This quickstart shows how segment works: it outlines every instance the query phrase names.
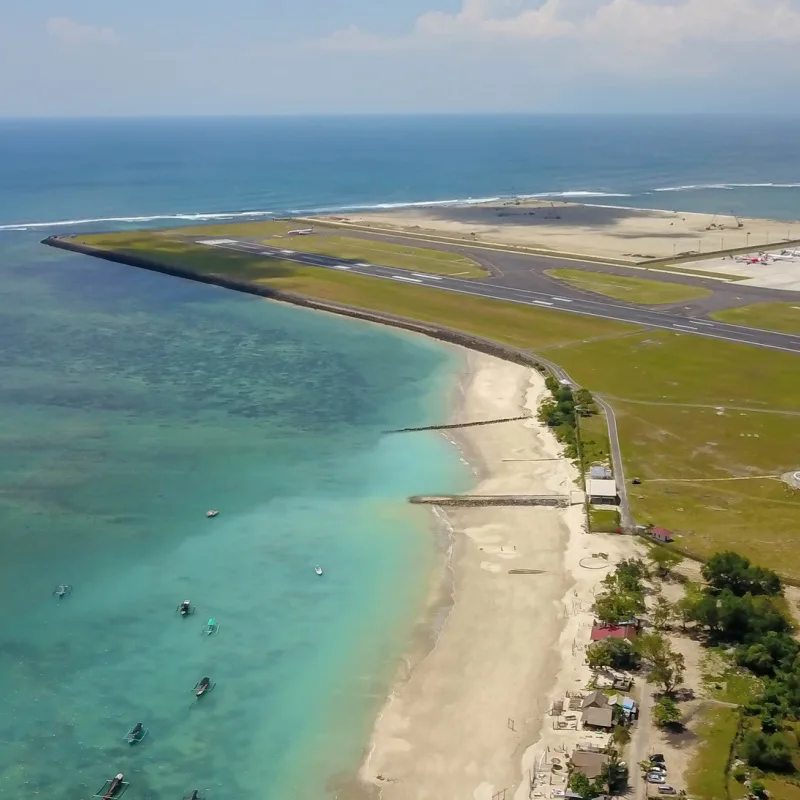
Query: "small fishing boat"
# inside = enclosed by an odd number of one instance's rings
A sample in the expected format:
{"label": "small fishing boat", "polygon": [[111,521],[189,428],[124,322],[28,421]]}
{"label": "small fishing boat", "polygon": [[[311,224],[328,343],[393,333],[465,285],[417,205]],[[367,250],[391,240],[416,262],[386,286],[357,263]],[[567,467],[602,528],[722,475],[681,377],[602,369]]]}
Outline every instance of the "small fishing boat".
{"label": "small fishing boat", "polygon": [[188,616],[194,613],[194,609],[192,608],[189,600],[185,600],[180,604],[176,610],[184,617]]}
{"label": "small fishing boat", "polygon": [[188,796],[182,799],[184,800],[202,800],[202,799],[199,793],[199,790],[196,789],[192,791],[192,793]]}
{"label": "small fishing boat", "polygon": [[130,784],[124,780],[124,773],[118,773],[113,779],[107,780],[98,792],[93,796],[105,800],[112,800],[121,797],[127,789]]}
{"label": "small fishing boat", "polygon": [[218,516],[219,512],[218,510],[209,510],[207,511],[206,512],[206,517],[209,518],[213,518],[217,516]]}
{"label": "small fishing boat", "polygon": [[138,722],[128,733],[124,739],[131,745],[141,742],[147,734],[149,729],[145,729],[142,722]]}
{"label": "small fishing boat", "polygon": [[319,566],[315,566],[314,570],[317,575],[319,576],[323,575],[323,571],[321,567]]}
{"label": "small fishing boat", "polygon": [[210,677],[204,677],[195,685],[194,690],[196,697],[199,698],[203,696],[209,692],[214,688],[215,684],[212,684]]}
{"label": "small fishing boat", "polygon": [[53,590],[52,594],[60,599],[66,597],[71,593],[72,589],[71,585],[64,584],[60,584]]}
{"label": "small fishing boat", "polygon": [[207,624],[203,627],[202,632],[205,635],[213,635],[217,633],[219,629],[219,625],[214,618],[209,618]]}

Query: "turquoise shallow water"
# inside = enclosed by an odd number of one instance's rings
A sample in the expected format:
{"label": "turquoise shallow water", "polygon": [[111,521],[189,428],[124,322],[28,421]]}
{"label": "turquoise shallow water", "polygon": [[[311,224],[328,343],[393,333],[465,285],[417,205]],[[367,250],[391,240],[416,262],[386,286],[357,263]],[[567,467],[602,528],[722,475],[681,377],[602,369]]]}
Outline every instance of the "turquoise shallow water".
{"label": "turquoise shallow water", "polygon": [[[411,336],[39,248],[34,237],[17,237],[2,250],[0,430],[0,602],[4,621],[1,641],[0,794],[10,797],[87,798],[118,770],[131,777],[130,798],[181,798],[193,788],[208,789],[210,798],[320,798],[330,775],[354,766],[421,604],[436,551],[427,513],[404,502],[409,493],[464,488],[469,479],[454,451],[436,435],[385,436],[384,429],[439,420],[447,411],[448,388],[462,364],[452,351]],[[151,731],[141,748],[122,742],[128,728],[141,719]],[[218,682],[213,693],[197,704],[190,689],[205,674]],[[181,620],[174,608],[186,597],[198,606],[196,616]],[[221,623],[218,636],[203,638],[200,627],[210,615]],[[72,596],[59,602],[49,594],[62,581],[74,585]],[[214,521],[203,515],[211,507],[222,510]],[[323,579],[313,575],[317,562],[326,568]]]}

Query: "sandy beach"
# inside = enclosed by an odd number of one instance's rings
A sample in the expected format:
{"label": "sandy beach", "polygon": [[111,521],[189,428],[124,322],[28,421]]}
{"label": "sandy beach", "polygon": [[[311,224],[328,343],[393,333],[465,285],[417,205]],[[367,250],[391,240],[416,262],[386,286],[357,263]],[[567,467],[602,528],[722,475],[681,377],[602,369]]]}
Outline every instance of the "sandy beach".
{"label": "sandy beach", "polygon": [[[563,509],[529,507],[458,509],[447,511],[452,531],[451,559],[453,603],[436,643],[409,673],[399,677],[376,723],[369,752],[360,772],[361,780],[386,799],[469,798],[488,800],[505,788],[508,796],[528,797],[530,764],[540,756],[536,755],[554,693],[562,690],[561,681],[581,680],[582,652],[576,653],[574,641],[586,615],[575,613],[582,603],[589,610],[594,587],[606,572],[582,570],[579,560],[597,549],[610,553],[609,564],[635,545],[626,537],[601,537],[584,533],[582,506]],[[466,429],[456,442],[478,475],[475,492],[483,494],[569,493],[578,475],[551,434],[534,417],[530,420]],[[543,378],[535,371],[477,353],[468,353],[469,368],[457,417],[472,420],[508,417],[527,411],[534,414],[545,391]],[[536,574],[508,574],[511,569],[535,570]]]}
{"label": "sandy beach", "polygon": [[383,231],[405,231],[477,242],[526,247],[544,251],[636,261],[741,248],[762,250],[789,240],[800,239],[800,221],[786,222],[766,219],[738,218],[727,212],[719,215],[613,207],[542,200],[514,200],[497,203],[449,205],[402,208],[323,218],[328,220],[373,227]]}

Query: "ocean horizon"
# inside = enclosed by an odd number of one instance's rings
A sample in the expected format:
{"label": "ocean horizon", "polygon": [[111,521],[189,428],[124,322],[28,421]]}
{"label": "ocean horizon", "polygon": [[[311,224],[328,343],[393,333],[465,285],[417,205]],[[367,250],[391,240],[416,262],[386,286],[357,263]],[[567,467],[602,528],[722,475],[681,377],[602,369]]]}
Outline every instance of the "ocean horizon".
{"label": "ocean horizon", "polygon": [[[429,512],[404,502],[409,494],[459,491],[474,480],[455,449],[437,434],[385,435],[388,429],[440,422],[451,414],[454,384],[464,365],[456,350],[410,334],[297,309],[47,248],[39,243],[47,234],[122,229],[523,196],[788,219],[800,217],[800,119],[740,118],[488,116],[0,121],[0,278],[2,282],[0,379],[0,598],[7,616],[0,649],[5,714],[0,727],[0,795],[46,794],[54,800],[89,795],[119,770],[130,775],[139,796],[179,797],[198,787],[228,798],[325,797],[332,777],[353,772],[424,603],[439,549]],[[124,745],[123,735],[140,718],[151,731],[139,750]],[[207,673],[218,685],[202,705],[194,704],[191,686]],[[198,607],[195,616],[181,620],[174,608],[187,597]],[[217,636],[202,637],[201,626],[211,616],[221,624]],[[63,601],[50,595],[61,582],[74,587]]]}

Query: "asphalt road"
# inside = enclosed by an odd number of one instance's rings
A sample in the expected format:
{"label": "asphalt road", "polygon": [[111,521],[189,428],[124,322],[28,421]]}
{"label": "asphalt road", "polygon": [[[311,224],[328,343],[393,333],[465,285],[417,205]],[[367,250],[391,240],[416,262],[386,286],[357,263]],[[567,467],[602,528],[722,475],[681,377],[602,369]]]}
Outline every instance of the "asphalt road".
{"label": "asphalt road", "polygon": [[[363,262],[303,252],[301,238],[294,238],[284,247],[271,246],[255,241],[231,237],[216,239],[197,237],[193,241],[213,247],[288,261],[310,266],[341,271],[479,297],[499,300],[623,322],[792,353],[800,353],[800,336],[728,324],[702,317],[702,304],[689,304],[679,308],[657,309],[597,298],[550,279],[543,274],[541,260],[536,257],[463,247],[457,249],[484,264],[492,271],[492,278],[469,279],[414,272]],[[793,298],[795,293],[782,293],[724,284],[713,288],[737,303]],[[598,264],[577,264],[573,261],[548,258],[545,265],[549,269],[560,267],[598,269]],[[682,283],[711,283],[707,281],[680,278]]]}

